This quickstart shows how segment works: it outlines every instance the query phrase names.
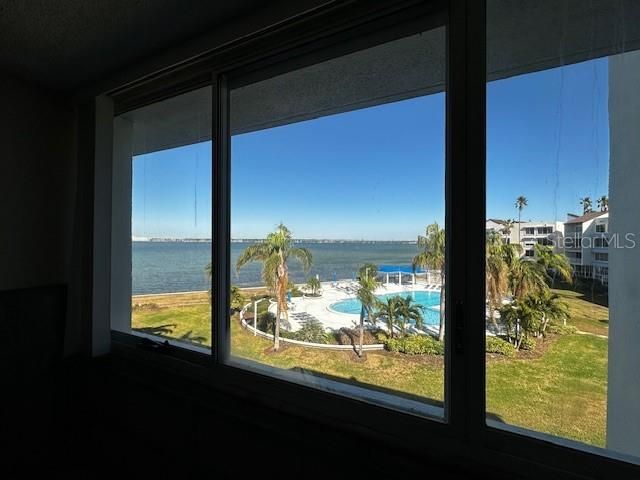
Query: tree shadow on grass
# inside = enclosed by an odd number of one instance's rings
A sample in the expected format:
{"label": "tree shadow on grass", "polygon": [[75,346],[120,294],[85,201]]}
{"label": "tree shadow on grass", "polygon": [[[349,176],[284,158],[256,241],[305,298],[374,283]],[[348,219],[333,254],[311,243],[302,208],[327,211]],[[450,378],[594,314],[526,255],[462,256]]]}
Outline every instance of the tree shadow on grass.
{"label": "tree shadow on grass", "polygon": [[132,330],[142,333],[153,335],[164,336],[169,335],[173,332],[176,327],[177,329],[177,324],[163,324],[165,325],[160,325],[148,327],[142,327],[132,328]]}
{"label": "tree shadow on grass", "polygon": [[202,344],[207,340],[206,337],[202,336],[194,336],[192,329],[186,333],[178,338],[180,341],[192,343]]}

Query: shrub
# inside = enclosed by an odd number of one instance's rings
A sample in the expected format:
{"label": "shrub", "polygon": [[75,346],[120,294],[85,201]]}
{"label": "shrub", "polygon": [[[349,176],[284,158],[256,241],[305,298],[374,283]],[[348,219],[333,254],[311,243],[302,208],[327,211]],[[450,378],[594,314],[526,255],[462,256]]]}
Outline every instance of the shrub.
{"label": "shrub", "polygon": [[535,350],[536,344],[537,343],[535,338],[526,336],[528,337],[523,338],[519,348],[522,350],[527,350],[531,351]]}
{"label": "shrub", "polygon": [[376,341],[379,343],[384,343],[389,339],[389,335],[384,331],[382,330],[378,330],[375,334]]}
{"label": "shrub", "polygon": [[305,321],[300,329],[294,332],[286,332],[287,338],[291,338],[296,340],[314,343],[326,344],[328,341],[328,335],[321,322],[316,319],[310,319]]}
{"label": "shrub", "polygon": [[385,347],[388,351],[413,355],[429,354],[430,355],[444,355],[444,343],[437,340],[429,336],[423,335],[415,335],[401,338],[390,338],[385,340]]}
{"label": "shrub", "polygon": [[270,312],[266,311],[258,315],[257,328],[262,331],[266,333],[274,334],[275,328],[275,315]]}
{"label": "shrub", "polygon": [[[360,333],[358,328],[351,329],[343,327],[333,334],[338,344],[343,345],[359,345],[359,337]],[[363,331],[363,344],[366,345],[380,343],[385,343],[378,340],[379,331],[372,331],[366,328]]]}
{"label": "shrub", "polygon": [[236,311],[240,311],[244,307],[246,300],[243,294],[241,289],[237,286],[233,285],[230,291],[230,306],[232,310]]}
{"label": "shrub", "polygon": [[550,324],[547,327],[547,333],[562,335],[572,334],[576,333],[578,329],[572,325]]}
{"label": "shrub", "polygon": [[507,357],[513,357],[516,352],[514,345],[498,337],[491,337],[487,336],[486,339],[486,353],[495,353],[503,355]]}
{"label": "shrub", "polygon": [[292,297],[302,297],[303,293],[293,282],[289,281],[287,286],[287,290],[290,292]]}

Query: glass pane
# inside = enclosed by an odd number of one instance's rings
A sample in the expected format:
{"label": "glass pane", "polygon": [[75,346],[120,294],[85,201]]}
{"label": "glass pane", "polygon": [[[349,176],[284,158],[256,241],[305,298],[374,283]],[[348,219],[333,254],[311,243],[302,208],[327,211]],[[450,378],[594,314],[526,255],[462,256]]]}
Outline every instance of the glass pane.
{"label": "glass pane", "polygon": [[640,378],[637,373],[640,362],[640,323],[637,318],[640,303],[636,286],[640,273],[640,254],[634,238],[640,227],[634,199],[638,196],[640,128],[640,55],[637,50],[640,37],[640,4],[634,2],[488,1],[487,162],[487,416],[491,425],[503,428],[515,426],[633,456],[640,456]]}
{"label": "glass pane", "polygon": [[164,337],[179,345],[206,351],[211,348],[211,219],[212,185],[211,136],[211,87],[206,87],[120,115],[115,120],[115,161],[129,166],[131,212],[129,244],[131,263],[128,297],[130,302],[130,318],[115,320],[114,328],[139,334]]}
{"label": "glass pane", "polygon": [[231,225],[232,297],[231,362],[333,391],[426,414],[442,415],[444,371],[444,173],[445,97],[444,93],[445,33],[443,28],[394,41],[259,82],[231,91],[232,145],[232,198]]}

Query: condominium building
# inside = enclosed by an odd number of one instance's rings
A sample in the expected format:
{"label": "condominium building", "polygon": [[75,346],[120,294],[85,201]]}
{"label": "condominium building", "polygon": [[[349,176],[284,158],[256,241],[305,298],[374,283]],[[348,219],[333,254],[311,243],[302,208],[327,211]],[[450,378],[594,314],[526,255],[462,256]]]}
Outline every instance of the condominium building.
{"label": "condominium building", "polygon": [[570,214],[564,225],[565,238],[563,244],[565,253],[574,269],[575,275],[582,278],[593,278],[604,284],[608,284],[608,269],[610,236],[609,231],[609,217],[608,212],[590,212],[580,216]]}
{"label": "condominium building", "polygon": [[556,251],[562,250],[564,234],[564,222],[513,222],[497,219],[486,219],[486,231],[499,234],[505,243],[510,244],[521,244],[524,256],[535,257],[535,252],[534,247],[536,244],[554,247]]}

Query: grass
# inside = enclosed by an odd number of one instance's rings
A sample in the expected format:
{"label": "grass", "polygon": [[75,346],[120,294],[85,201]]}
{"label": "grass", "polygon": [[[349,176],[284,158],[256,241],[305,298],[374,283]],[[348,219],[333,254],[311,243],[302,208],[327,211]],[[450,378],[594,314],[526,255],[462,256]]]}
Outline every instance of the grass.
{"label": "grass", "polygon": [[[569,335],[550,338],[539,348],[540,352],[526,357],[507,358],[493,355],[487,356],[487,410],[507,423],[600,446],[605,444],[607,361],[607,340],[591,335]],[[231,350],[233,355],[284,369],[302,369],[342,379],[347,382],[382,389],[390,389],[408,396],[418,396],[437,403],[443,400],[443,363],[441,357],[425,356],[408,356],[386,352],[368,352],[363,362],[350,352],[325,351],[284,345],[278,353],[271,352],[272,342],[253,335],[241,328],[236,316],[231,323]],[[161,305],[134,310],[133,327],[207,345],[211,345],[210,330],[210,307],[208,303],[185,304],[177,298]],[[574,292],[558,291],[569,305],[572,317],[569,322],[582,330],[606,335],[607,309],[587,302]]]}
{"label": "grass", "polygon": [[555,338],[542,356],[530,359],[501,359],[488,362],[487,375],[487,410],[496,414],[504,421],[510,424],[599,446],[605,445],[607,364],[607,339],[584,335],[568,335]]}
{"label": "grass", "polygon": [[564,290],[554,289],[553,292],[558,294],[568,305],[570,314],[570,318],[566,323],[577,327],[581,331],[608,336],[609,313],[608,308],[588,301],[582,293],[569,290]]}

